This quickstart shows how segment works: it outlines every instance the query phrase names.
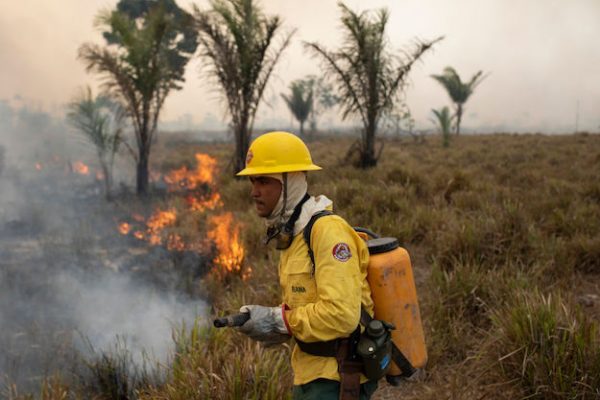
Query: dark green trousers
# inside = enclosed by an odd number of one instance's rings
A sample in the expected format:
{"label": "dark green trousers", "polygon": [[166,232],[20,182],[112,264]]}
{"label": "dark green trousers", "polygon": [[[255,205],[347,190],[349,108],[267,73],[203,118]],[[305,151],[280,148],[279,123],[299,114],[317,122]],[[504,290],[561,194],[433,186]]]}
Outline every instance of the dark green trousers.
{"label": "dark green trousers", "polygon": [[[339,400],[340,383],[336,381],[324,379],[318,379],[303,385],[293,386],[292,400]],[[360,396],[360,400],[369,400],[377,388],[377,382],[369,381],[361,385]]]}

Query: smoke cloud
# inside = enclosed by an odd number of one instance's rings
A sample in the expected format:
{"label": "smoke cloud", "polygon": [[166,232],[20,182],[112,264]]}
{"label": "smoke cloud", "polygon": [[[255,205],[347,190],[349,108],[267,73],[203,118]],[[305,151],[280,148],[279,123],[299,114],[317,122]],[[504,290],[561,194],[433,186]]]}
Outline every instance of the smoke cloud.
{"label": "smoke cloud", "polygon": [[[151,247],[130,237],[122,236],[117,231],[117,222],[127,210],[103,200],[101,183],[92,176],[80,176],[68,168],[80,156],[93,160],[93,153],[78,143],[63,122],[46,113],[0,103],[0,145],[4,150],[4,166],[0,171],[0,349],[0,384],[15,383],[21,393],[39,390],[39,381],[57,371],[66,373],[82,362],[112,351],[120,344],[125,346],[135,364],[140,366],[144,361],[166,363],[174,350],[172,332],[184,323],[189,327],[198,319],[203,324],[208,306],[200,297],[196,281],[208,263],[204,256],[189,252],[175,256],[162,247]],[[180,289],[195,284],[195,292]]]}

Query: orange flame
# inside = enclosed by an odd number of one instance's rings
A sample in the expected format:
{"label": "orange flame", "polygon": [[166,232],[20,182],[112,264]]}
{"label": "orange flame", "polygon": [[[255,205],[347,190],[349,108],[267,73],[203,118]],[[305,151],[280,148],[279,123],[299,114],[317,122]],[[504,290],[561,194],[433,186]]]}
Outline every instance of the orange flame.
{"label": "orange flame", "polygon": [[36,163],[35,166],[36,170],[41,171],[42,169],[42,165],[40,163]]}
{"label": "orange flame", "polygon": [[212,210],[223,205],[221,199],[220,194],[215,192],[207,199],[202,200],[192,196],[191,195],[186,198],[186,200],[191,210],[202,212],[206,210]]}
{"label": "orange flame", "polygon": [[125,222],[124,222],[120,224],[119,223],[118,231],[123,235],[127,235],[130,231],[131,229],[131,225]]}
{"label": "orange flame", "polygon": [[73,164],[73,168],[75,172],[80,174],[83,175],[88,175],[89,173],[89,167],[82,162],[81,161],[77,161]]}
{"label": "orange flame", "polygon": [[220,274],[227,273],[235,273],[242,274],[242,264],[244,257],[244,250],[239,237],[240,225],[234,222],[232,213],[228,212],[221,215],[217,215],[210,218],[209,223],[213,227],[208,233],[208,238],[214,241],[218,251],[218,255],[213,260],[216,266],[221,268],[216,272]]}
{"label": "orange flame", "polygon": [[104,179],[104,173],[101,171],[97,170],[95,174],[96,178],[96,180],[100,180],[99,181]]}
{"label": "orange flame", "polygon": [[215,158],[211,157],[207,154],[197,153],[195,156],[197,163],[197,177],[198,181],[203,183],[212,184],[214,180],[215,171],[217,162]]}
{"label": "orange flame", "polygon": [[[179,234],[171,232],[165,234],[164,229],[175,224],[178,219],[175,209],[164,210],[158,210],[146,220],[141,214],[133,214],[131,219],[146,225],[145,229],[133,231],[133,236],[140,240],[144,240],[153,245],[165,244],[168,250],[177,251],[191,250],[196,251],[203,251],[207,244],[206,240],[212,241],[215,245],[218,253],[213,259],[214,267],[213,271],[222,279],[229,274],[236,274],[246,280],[253,270],[247,266],[243,269],[243,264],[245,251],[240,240],[240,225],[234,221],[233,214],[228,212],[223,214],[210,217],[208,223],[211,228],[207,234],[207,238],[190,244]],[[169,191],[182,190],[188,190],[192,191],[203,185],[208,185],[212,191],[209,195],[196,192],[190,193],[185,197],[188,211],[203,212],[220,208],[223,204],[220,194],[215,190],[216,159],[198,152],[195,156],[197,164],[195,170],[190,170],[185,166],[171,171],[162,177],[168,186]],[[123,235],[132,231],[131,225],[123,222],[118,229]],[[161,178],[159,173],[150,172],[157,179]]]}
{"label": "orange flame", "polygon": [[175,234],[171,234],[168,236],[167,243],[167,249],[169,250],[182,251],[186,250],[186,245],[180,235]]}
{"label": "orange flame", "polygon": [[168,185],[170,191],[180,190],[181,189],[194,190],[201,184],[213,184],[216,167],[216,159],[205,154],[197,153],[195,156],[197,164],[195,170],[189,170],[186,166],[173,170],[164,176],[164,180]]}
{"label": "orange flame", "polygon": [[152,215],[146,223],[147,226],[148,240],[150,244],[157,245],[162,243],[161,233],[164,228],[168,226],[172,225],[176,222],[177,216],[175,210],[160,211],[160,210]]}

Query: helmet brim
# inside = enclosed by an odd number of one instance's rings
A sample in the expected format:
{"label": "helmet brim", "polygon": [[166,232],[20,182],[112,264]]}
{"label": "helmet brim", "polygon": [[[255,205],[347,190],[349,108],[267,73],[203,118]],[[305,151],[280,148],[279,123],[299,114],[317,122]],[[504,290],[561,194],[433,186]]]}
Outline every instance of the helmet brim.
{"label": "helmet brim", "polygon": [[246,168],[237,173],[236,176],[250,176],[271,174],[280,173],[290,172],[313,171],[322,170],[322,168],[314,164],[308,166],[304,164],[300,165],[288,164],[290,165],[270,166],[266,166],[254,167]]}

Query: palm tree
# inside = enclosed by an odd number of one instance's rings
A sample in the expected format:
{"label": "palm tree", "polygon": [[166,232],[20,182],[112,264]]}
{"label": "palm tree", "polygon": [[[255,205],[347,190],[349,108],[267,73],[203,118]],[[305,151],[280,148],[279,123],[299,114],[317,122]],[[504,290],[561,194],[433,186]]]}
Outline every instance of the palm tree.
{"label": "palm tree", "polygon": [[67,116],[69,121],[84,137],[90,143],[94,146],[104,175],[105,193],[106,200],[111,200],[111,189],[113,178],[113,168],[115,156],[121,143],[125,116],[125,111],[123,107],[106,96],[100,96],[94,97],[89,86],[84,92],[75,98],[69,103]]}
{"label": "palm tree", "polygon": [[439,110],[433,109],[431,110],[437,119],[433,121],[438,126],[442,134],[443,142],[443,147],[449,147],[450,135],[451,127],[454,116],[450,115],[450,109],[446,106]]}
{"label": "palm tree", "polygon": [[304,43],[314,54],[323,60],[325,67],[325,73],[335,81],[337,88],[344,119],[351,115],[358,115],[363,125],[362,139],[358,146],[360,154],[359,166],[365,168],[377,165],[378,157],[375,153],[375,141],[379,123],[383,115],[392,109],[413,64],[441,38],[426,42],[418,41],[413,51],[404,53],[404,60],[389,53],[385,31],[389,18],[389,12],[385,9],[379,9],[373,19],[368,12],[356,13],[343,4],[338,3],[342,13],[341,19],[344,32],[343,45],[336,51],[329,51],[317,43]]}
{"label": "palm tree", "polygon": [[312,93],[312,101],[311,110],[309,115],[310,127],[311,132],[316,132],[317,128],[317,119],[322,113],[336,105],[339,101],[337,97],[335,96],[332,85],[325,81],[323,76],[318,77],[315,75],[309,75],[301,81],[308,87],[309,87]]}
{"label": "palm tree", "polygon": [[279,45],[273,44],[281,31],[282,21],[278,16],[265,16],[259,6],[252,0],[211,0],[211,10],[204,11],[194,6],[195,19],[202,48],[201,55],[205,59],[209,74],[213,77],[223,93],[231,120],[230,124],[235,138],[235,152],[233,158],[234,174],[244,168],[256,113],[263,96],[266,85],[283,51],[289,44],[293,31],[284,35]]}
{"label": "palm tree", "polygon": [[83,44],[79,50],[79,58],[85,62],[87,70],[102,74],[105,90],[125,105],[134,127],[137,146],[136,162],[137,166],[137,193],[141,195],[148,193],[148,171],[151,147],[155,137],[159,115],[165,100],[170,92],[181,88],[179,83],[184,81],[184,68],[197,47],[196,34],[192,26],[192,16],[177,6],[174,0],[119,0],[116,10],[99,13],[97,24],[107,30],[103,34],[109,46],[103,47],[92,44]]}
{"label": "palm tree", "polygon": [[300,136],[304,138],[304,124],[312,111],[313,103],[313,93],[312,88],[303,81],[297,79],[290,84],[291,95],[281,94],[289,109],[294,116],[298,121],[300,125]]}
{"label": "palm tree", "polygon": [[463,83],[459,75],[453,68],[448,66],[444,70],[443,75],[432,75],[430,76],[440,83],[446,90],[452,101],[455,105],[456,125],[456,134],[460,135],[460,125],[462,120],[462,116],[464,112],[464,105],[472,94],[474,90],[484,79],[483,72],[479,71],[473,76],[469,82]]}

